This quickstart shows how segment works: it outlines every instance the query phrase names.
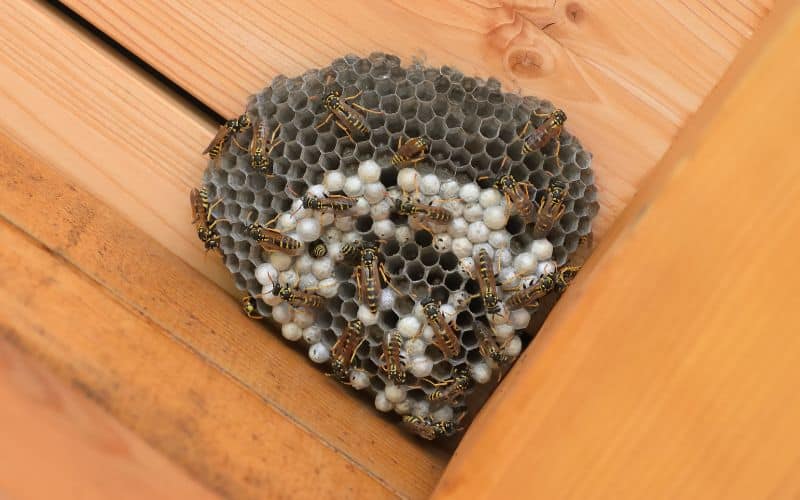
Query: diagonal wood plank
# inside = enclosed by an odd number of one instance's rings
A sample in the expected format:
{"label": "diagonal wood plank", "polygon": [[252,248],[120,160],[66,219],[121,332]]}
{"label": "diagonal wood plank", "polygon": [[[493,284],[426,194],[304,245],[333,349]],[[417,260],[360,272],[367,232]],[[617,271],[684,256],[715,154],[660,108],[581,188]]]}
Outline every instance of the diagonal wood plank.
{"label": "diagonal wood plank", "polygon": [[543,498],[584,499],[697,498],[708,499],[797,498],[800,493],[800,401],[796,392],[800,372],[800,296],[797,292],[800,269],[796,264],[800,215],[800,175],[796,160],[796,117],[800,111],[800,61],[795,54],[800,38],[800,5],[786,1],[770,20],[771,28],[712,116],[690,136],[682,137],[658,170],[657,183],[622,216],[623,228],[598,249],[538,336],[472,425],[433,496],[438,499],[511,497],[530,491]]}
{"label": "diagonal wood plank", "polygon": [[715,85],[738,50],[773,6],[771,0],[701,0],[634,2],[625,0],[537,1],[403,1],[370,2],[276,1],[250,0],[233,3],[147,0],[133,4],[116,0],[64,0],[66,5],[185,89],[226,117],[240,113],[248,95],[260,89],[276,74],[296,75],[347,53],[367,54],[376,50],[396,53],[407,61],[413,56],[425,56],[428,63],[454,65],[466,73],[497,77],[508,87],[550,98],[568,112],[568,125],[594,153],[601,207],[595,233],[602,235],[670,144],[675,134]]}
{"label": "diagonal wood plank", "polygon": [[185,473],[88,399],[27,357],[6,340],[0,340],[0,472],[0,492],[9,498],[44,499],[55,498],[106,499],[110,498],[135,500],[144,497],[154,499],[192,498],[197,500],[218,498],[190,479]]}
{"label": "diagonal wood plank", "polygon": [[[249,389],[255,396],[282,415],[291,423],[298,425],[404,496],[421,498],[431,491],[447,458],[438,450],[425,448],[347,390],[324,375],[277,336],[266,335],[258,323],[248,320],[223,290],[213,287],[173,254],[75,185],[4,137],[0,137],[0,214],[56,254],[83,272],[112,295],[162,330],[161,334],[173,340],[175,349],[184,348]],[[112,365],[132,353],[121,347],[116,356],[105,360]],[[118,410],[128,415],[143,410],[135,405]],[[94,355],[90,345],[84,345],[91,352],[74,355]]]}
{"label": "diagonal wood plank", "polygon": [[291,422],[273,408],[185,348],[177,345],[158,327],[114,298],[87,276],[70,265],[5,220],[0,220],[0,300],[7,314],[0,318],[0,337],[47,363],[58,375],[73,384],[170,457],[180,462],[197,478],[226,496],[241,498],[312,496],[322,490],[330,492],[342,491],[351,496],[389,498],[394,496],[390,490],[305,430]]}
{"label": "diagonal wood plank", "polygon": [[147,77],[47,7],[22,0],[0,2],[0,122],[0,131],[35,150],[67,177],[80,179],[82,185],[124,215],[138,227],[164,244],[219,285],[233,291],[229,275],[218,259],[207,258],[189,221],[188,192],[199,180],[205,163],[198,153],[205,147],[206,137],[215,127]]}

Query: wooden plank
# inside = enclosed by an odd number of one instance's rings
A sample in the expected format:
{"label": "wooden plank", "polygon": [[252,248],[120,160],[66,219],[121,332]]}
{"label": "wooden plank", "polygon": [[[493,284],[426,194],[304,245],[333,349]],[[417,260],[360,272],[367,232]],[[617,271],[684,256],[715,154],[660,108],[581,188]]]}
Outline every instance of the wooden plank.
{"label": "wooden plank", "polygon": [[644,2],[593,0],[562,2],[547,0],[508,3],[484,1],[325,2],[317,0],[289,1],[248,0],[235,3],[147,0],[131,4],[117,0],[65,0],[66,5],[221,114],[231,116],[240,113],[248,96],[261,88],[276,74],[296,75],[347,53],[367,54],[376,50],[396,53],[407,61],[413,56],[425,56],[428,63],[455,65],[466,73],[497,77],[508,87],[550,98],[569,114],[568,127],[594,152],[601,207],[595,234],[602,235],[667,148],[676,132],[712,89],[740,47],[771,8],[771,0],[700,0]]}
{"label": "wooden plank", "polygon": [[[277,335],[265,335],[261,324],[247,319],[224,291],[214,287],[169,251],[52,169],[4,137],[0,138],[0,214],[67,262],[84,272],[88,277],[149,322],[163,330],[159,333],[169,338],[161,356],[168,357],[167,344],[181,352],[185,349],[248,389],[262,404],[284,416],[287,421],[271,423],[276,432],[283,426],[299,426],[398,493],[407,497],[423,497],[431,492],[444,466],[446,455],[439,450],[427,449],[361,400],[353,397],[353,393],[327,377]],[[63,353],[62,362],[69,362],[70,356],[110,356],[103,361],[115,366],[134,354],[122,346],[113,355],[94,351],[93,343],[81,346],[90,352]],[[134,418],[146,403],[140,400],[128,407],[117,408],[121,420]],[[74,321],[91,321],[73,309]],[[301,462],[294,466],[299,473],[312,466]],[[181,458],[203,461],[203,456]],[[108,390],[103,383],[94,392]],[[252,421],[240,424],[262,427]],[[157,432],[146,428],[140,432]]]}
{"label": "wooden plank", "polygon": [[795,166],[795,117],[800,111],[800,62],[795,53],[800,40],[800,5],[787,1],[771,20],[775,26],[709,122],[677,145],[651,193],[623,215],[624,228],[601,246],[540,333],[473,424],[435,492],[433,498],[496,498],[532,491],[541,498],[708,499],[796,498],[800,493],[800,406],[795,385],[800,373],[800,296],[796,290],[800,269],[795,265],[800,219],[800,173]]}
{"label": "wooden plank", "polygon": [[34,363],[5,340],[0,340],[0,494],[3,498],[32,499],[139,499],[144,497],[154,499],[191,498],[200,500],[219,498],[188,477],[185,471],[181,470],[84,396],[67,386],[63,381]]}
{"label": "wooden plank", "polygon": [[130,65],[44,5],[18,0],[0,3],[0,109],[0,130],[35,150],[66,176],[80,179],[82,185],[221,286],[233,291],[229,274],[218,260],[207,258],[189,221],[188,194],[190,188],[199,183],[205,162],[199,154],[215,126]]}
{"label": "wooden plank", "polygon": [[158,326],[114,298],[111,293],[5,220],[0,221],[0,300],[6,313],[0,320],[0,336],[47,363],[61,377],[67,379],[149,442],[186,467],[193,475],[225,496],[239,498],[298,497],[318,495],[387,498],[396,496],[380,482],[338,452],[301,427],[185,347],[179,346]]}

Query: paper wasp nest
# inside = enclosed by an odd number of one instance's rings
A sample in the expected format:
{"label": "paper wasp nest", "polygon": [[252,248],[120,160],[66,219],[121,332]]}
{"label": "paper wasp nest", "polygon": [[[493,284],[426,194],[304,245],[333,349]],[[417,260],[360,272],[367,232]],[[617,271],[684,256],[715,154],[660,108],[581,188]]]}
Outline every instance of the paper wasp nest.
{"label": "paper wasp nest", "polygon": [[[554,145],[524,155],[518,133],[535,111],[548,112],[554,109],[549,102],[502,92],[498,81],[467,77],[452,68],[402,67],[396,56],[375,53],[366,58],[348,56],[296,78],[279,77],[247,103],[247,114],[262,117],[271,131],[280,124],[279,143],[272,152],[274,178],[252,169],[246,146],[253,128],[238,135],[239,147],[230,140],[223,150],[217,167],[211,165],[204,176],[210,200],[223,200],[213,211],[220,237],[220,250],[238,288],[253,296],[265,295],[257,301],[258,313],[279,323],[284,338],[307,343],[310,357],[327,371],[330,351],[348,321],[359,318],[367,325],[368,340],[359,347],[350,380],[354,388],[372,392],[377,409],[441,420],[451,419],[465,407],[463,398],[451,409],[448,403],[427,401],[425,397],[437,388],[430,383],[446,381],[465,368],[478,384],[494,384],[498,379],[479,351],[474,326],[477,321],[487,321],[476,279],[469,275],[471,260],[479,248],[486,248],[500,270],[498,280],[531,283],[544,272],[566,263],[582,236],[590,234],[592,219],[598,209],[590,155],[565,129],[560,136],[559,162],[553,157]],[[509,167],[500,167],[508,155],[514,179],[532,184],[531,197],[540,201],[553,177],[567,185],[566,211],[545,240],[533,241],[531,226],[514,214],[494,230],[507,202],[491,183]],[[341,244],[355,240],[381,240],[380,253],[395,291],[385,287],[377,317],[359,304],[352,265],[341,259]],[[282,213],[274,228],[296,237],[301,230],[307,240],[318,231],[329,252],[319,259],[304,251],[295,257],[266,252],[245,234],[244,227],[255,220],[262,224]],[[334,122],[315,130],[327,114],[322,99],[330,90],[340,90],[343,98],[364,91],[355,102],[380,113],[364,113],[370,132],[354,143]],[[417,198],[425,203],[438,200],[454,213],[454,221],[433,234],[410,227],[407,218],[393,213],[394,198],[418,188]],[[460,355],[448,360],[432,344],[417,302],[428,295],[439,301],[449,317],[454,317],[462,347]],[[403,338],[402,353],[408,367],[405,387],[394,386],[380,367],[384,334],[399,328]],[[349,217],[299,209],[298,198],[309,192],[317,195],[342,194],[361,198]],[[326,308],[316,313],[292,307],[271,295],[273,281],[315,291],[326,299]],[[507,354],[518,355],[530,315],[520,308],[495,325],[498,342],[505,344]],[[400,139],[424,137],[431,141],[429,154],[406,173],[389,163]],[[478,407],[483,401],[472,401],[467,393],[469,408]]]}

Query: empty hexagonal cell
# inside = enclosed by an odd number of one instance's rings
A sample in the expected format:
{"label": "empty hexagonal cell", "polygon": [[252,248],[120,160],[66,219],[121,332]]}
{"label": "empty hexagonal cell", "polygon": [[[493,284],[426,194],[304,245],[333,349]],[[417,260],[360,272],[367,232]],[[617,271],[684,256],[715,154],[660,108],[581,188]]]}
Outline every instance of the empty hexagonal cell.
{"label": "empty hexagonal cell", "polygon": [[382,112],[389,113],[394,113],[398,111],[400,107],[400,99],[395,95],[387,95],[381,98],[379,107]]}
{"label": "empty hexagonal cell", "polygon": [[432,119],[433,119],[434,115],[431,104],[426,102],[421,102],[419,105],[416,116],[419,121],[426,123]]}
{"label": "empty hexagonal cell", "polygon": [[399,132],[403,130],[405,123],[404,118],[399,114],[386,115],[385,126],[388,132],[393,133]]}
{"label": "empty hexagonal cell", "polygon": [[436,90],[432,81],[421,81],[416,87],[416,96],[419,100],[424,101],[431,101],[436,94]]}
{"label": "empty hexagonal cell", "polygon": [[494,113],[494,106],[486,101],[477,103],[475,112],[479,117],[484,118],[493,117]]}

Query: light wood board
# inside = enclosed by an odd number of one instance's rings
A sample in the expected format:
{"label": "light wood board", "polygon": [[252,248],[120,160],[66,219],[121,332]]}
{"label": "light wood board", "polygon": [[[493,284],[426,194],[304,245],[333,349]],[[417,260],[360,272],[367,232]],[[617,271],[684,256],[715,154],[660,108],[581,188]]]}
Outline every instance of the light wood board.
{"label": "light wood board", "polygon": [[54,498],[91,500],[124,499],[163,499],[186,498],[201,500],[218,498],[189,478],[187,474],[148,445],[91,401],[71,388],[66,383],[33,362],[5,339],[0,338],[0,463],[0,497],[17,499],[50,499]]}
{"label": "light wood board", "polygon": [[548,98],[568,112],[568,126],[593,153],[601,207],[596,223],[596,235],[601,237],[635,192],[638,185],[670,145],[672,138],[713,88],[737,52],[772,7],[772,0],[725,0],[651,1],[609,0],[500,2],[491,0],[461,1],[272,1],[206,2],[147,0],[131,3],[114,0],[65,0],[65,4],[223,116],[239,115],[249,95],[263,88],[276,74],[297,75],[348,53],[367,54],[375,50],[399,54],[408,63],[413,56],[425,58],[429,64],[455,66],[467,74],[498,78],[507,88]]}
{"label": "light wood board", "polygon": [[[7,313],[0,326],[63,376],[78,382],[81,388],[154,445],[220,491],[251,495],[269,485],[284,494],[322,469],[333,482],[306,485],[335,493],[339,488],[358,490],[362,483],[418,498],[431,490],[444,464],[444,454],[423,447],[334,382],[276,336],[266,334],[258,323],[247,319],[225,292],[214,287],[166,249],[42,163],[0,135],[0,216],[29,239],[27,245],[9,229],[0,240],[19,262],[4,266],[1,280],[6,292],[0,299]],[[37,244],[53,254],[49,260],[26,261]],[[67,274],[56,291],[49,290],[50,274]],[[275,467],[279,460],[293,463],[290,471]],[[373,450],[376,441],[385,445]]]}
{"label": "light wood board", "polygon": [[624,214],[619,234],[602,244],[536,338],[476,420],[449,465],[433,498],[508,498],[526,496],[566,499],[614,498],[791,499],[800,496],[800,400],[796,396],[800,367],[800,296],[796,290],[800,269],[796,264],[800,218],[800,172],[795,165],[796,117],[800,110],[800,60],[795,56],[800,37],[800,6],[788,2],[767,39],[710,120],[675,150],[651,193]]}

